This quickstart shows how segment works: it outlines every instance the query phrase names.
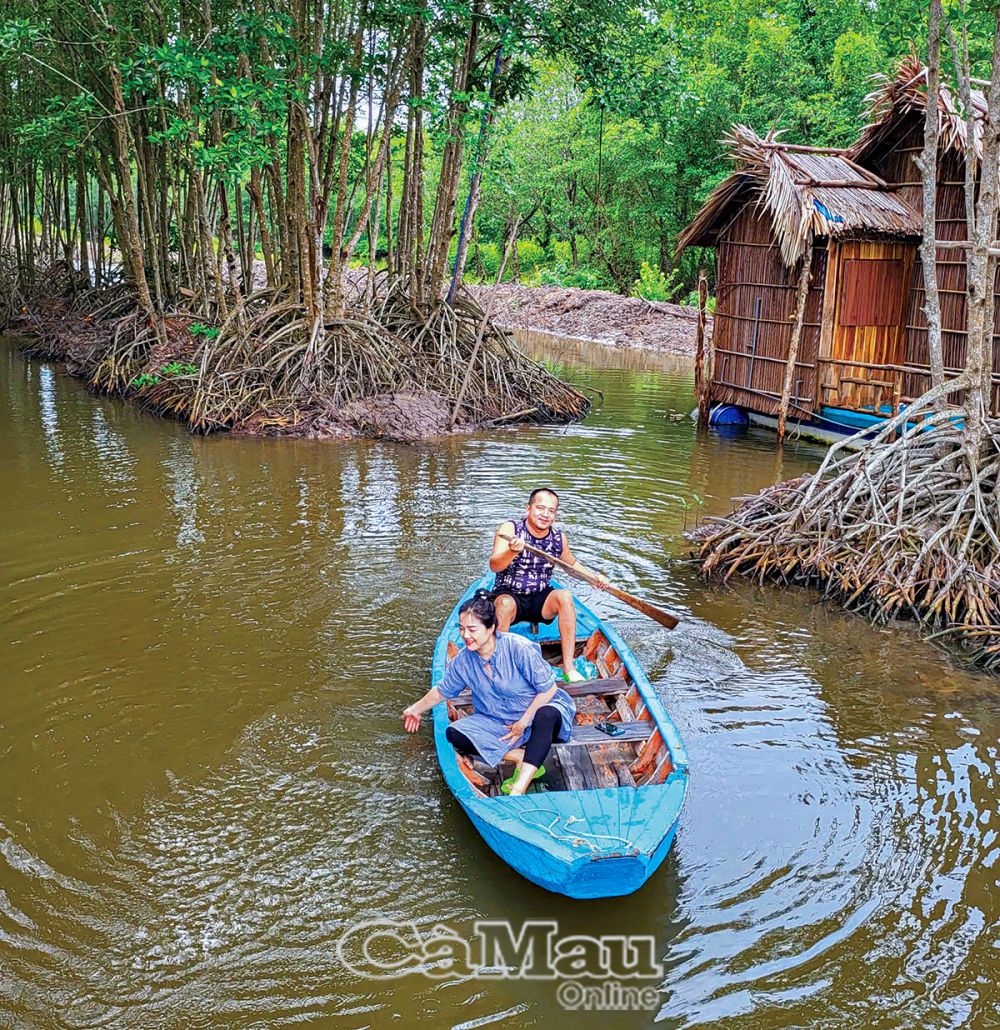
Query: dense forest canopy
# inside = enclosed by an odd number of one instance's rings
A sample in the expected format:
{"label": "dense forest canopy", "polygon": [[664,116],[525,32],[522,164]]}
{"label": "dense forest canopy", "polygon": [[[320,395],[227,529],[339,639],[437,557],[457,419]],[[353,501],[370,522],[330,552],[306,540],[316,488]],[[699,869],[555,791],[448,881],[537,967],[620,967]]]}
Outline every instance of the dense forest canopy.
{"label": "dense forest canopy", "polygon": [[[497,184],[485,197],[478,231],[484,255],[478,271],[485,276],[493,269],[504,218],[512,211],[531,216],[521,273],[534,281],[639,292],[653,299],[686,299],[705,255],[689,253],[676,268],[672,245],[703,200],[732,166],[719,141],[736,121],[761,131],[781,127],[788,141],[841,147],[852,142],[865,122],[865,97],[874,89],[873,76],[889,73],[902,56],[925,50],[927,11],[924,3],[853,0],[790,0],[762,5],[752,0],[678,0],[660,5],[621,48],[611,48],[606,65],[591,75],[566,62],[537,59],[531,93],[511,104],[499,124],[493,159]],[[991,31],[985,4],[982,11],[972,10],[969,24],[974,74],[988,75]]]}
{"label": "dense forest canopy", "polygon": [[[855,0],[675,0],[648,4],[526,0],[503,3],[414,0],[204,0],[199,4],[174,0],[5,0],[0,5],[0,155],[9,189],[0,200],[1,247],[30,263],[38,246],[52,253],[85,236],[92,242],[78,258],[101,274],[117,250],[127,266],[144,266],[151,308],[160,308],[181,281],[228,311],[227,289],[249,292],[256,259],[268,284],[290,281],[312,310],[342,307],[350,265],[390,267],[416,296],[436,293],[452,278],[493,279],[513,233],[519,234],[505,271],[526,281],[608,288],[655,298],[684,299],[704,257],[692,252],[675,267],[673,241],[729,166],[719,141],[733,122],[786,130],[788,140],[845,145],[859,132],[873,77],[925,43],[926,11],[922,2]],[[988,30],[979,32],[975,4],[970,17],[974,69],[988,57]]]}

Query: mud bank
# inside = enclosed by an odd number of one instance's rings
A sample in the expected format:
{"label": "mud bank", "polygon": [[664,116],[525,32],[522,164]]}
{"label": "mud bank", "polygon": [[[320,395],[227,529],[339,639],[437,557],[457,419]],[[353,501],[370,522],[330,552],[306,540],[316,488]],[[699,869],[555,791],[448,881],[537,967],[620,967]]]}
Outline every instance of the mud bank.
{"label": "mud bank", "polygon": [[97,393],[121,397],[151,412],[190,423],[197,432],[227,430],[241,435],[322,438],[360,436],[406,442],[430,440],[456,432],[524,422],[563,424],[583,417],[591,406],[588,396],[525,355],[509,332],[484,314],[475,299],[462,292],[453,305],[429,304],[419,307],[388,288],[367,307],[325,324],[306,321],[298,306],[282,295],[247,306],[215,324],[206,324],[198,314],[175,308],[157,326],[140,311],[134,289],[124,283],[98,290],[78,282],[80,277],[58,266],[31,298],[9,307],[0,332],[28,338],[27,354],[59,361]]}
{"label": "mud bank", "polygon": [[[695,356],[697,309],[674,304],[648,301],[604,291],[551,286],[533,287],[510,283],[497,286],[477,286],[468,288],[485,309],[492,302],[493,315],[498,323],[513,330],[540,331],[625,348],[649,349],[667,353]],[[711,334],[712,320],[709,316],[706,331]]]}

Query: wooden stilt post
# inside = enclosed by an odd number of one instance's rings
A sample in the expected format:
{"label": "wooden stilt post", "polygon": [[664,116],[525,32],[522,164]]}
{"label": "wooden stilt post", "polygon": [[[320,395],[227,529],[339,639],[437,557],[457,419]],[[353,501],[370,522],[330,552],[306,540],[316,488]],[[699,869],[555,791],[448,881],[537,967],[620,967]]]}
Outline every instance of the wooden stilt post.
{"label": "wooden stilt post", "polygon": [[777,435],[779,443],[783,441],[785,428],[798,354],[810,281],[813,248],[811,244],[804,256],[799,278],[796,296],[796,311],[794,325],[790,342],[781,397],[779,406]]}
{"label": "wooden stilt post", "polygon": [[695,390],[698,401],[698,420],[700,425],[708,425],[710,405],[710,390],[713,371],[711,347],[706,355],[705,339],[706,333],[707,280],[703,267],[699,270],[698,291],[698,313],[696,333],[696,351]]}

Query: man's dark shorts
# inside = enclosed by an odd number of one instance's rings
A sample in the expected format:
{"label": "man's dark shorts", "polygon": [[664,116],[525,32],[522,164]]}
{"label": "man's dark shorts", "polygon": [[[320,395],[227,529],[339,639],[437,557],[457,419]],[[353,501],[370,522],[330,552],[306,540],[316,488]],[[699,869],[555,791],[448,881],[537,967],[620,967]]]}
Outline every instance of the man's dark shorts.
{"label": "man's dark shorts", "polygon": [[529,593],[518,593],[511,590],[494,590],[492,596],[494,600],[500,596],[507,595],[514,599],[517,609],[512,623],[551,623],[554,617],[548,618],[542,617],[542,609],[547,598],[554,588],[549,586],[540,591]]}

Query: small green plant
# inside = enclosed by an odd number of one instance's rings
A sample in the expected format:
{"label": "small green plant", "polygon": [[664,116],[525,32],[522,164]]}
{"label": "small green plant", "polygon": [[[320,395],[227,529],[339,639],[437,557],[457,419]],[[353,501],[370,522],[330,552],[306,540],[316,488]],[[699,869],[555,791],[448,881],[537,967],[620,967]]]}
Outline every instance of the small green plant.
{"label": "small green plant", "polygon": [[143,387],[155,385],[162,382],[162,378],[158,375],[151,373],[142,373],[131,381],[130,385],[134,388],[138,389]]}
{"label": "small green plant", "polygon": [[[697,526],[701,516],[704,500],[699,494],[693,492],[690,497],[694,507],[694,519],[693,525]],[[684,518],[682,531],[686,531],[688,524],[688,515],[692,506],[685,497],[679,498],[681,508],[684,512]]]}
{"label": "small green plant", "polygon": [[210,340],[215,338],[219,335],[220,327],[211,326],[198,322],[190,324],[189,330],[192,335],[197,336],[201,336]]}
{"label": "small green plant", "polygon": [[639,278],[634,283],[630,295],[652,301],[669,301],[676,295],[680,288],[679,275],[676,269],[672,270],[669,276],[665,275],[659,268],[652,267],[648,262],[644,261],[640,268]]}
{"label": "small green plant", "polygon": [[164,377],[172,377],[197,374],[199,370],[197,365],[178,361],[173,361],[168,363],[156,372],[148,372],[138,375],[131,381],[130,386],[136,389],[156,385],[164,381]]}

